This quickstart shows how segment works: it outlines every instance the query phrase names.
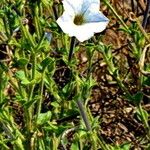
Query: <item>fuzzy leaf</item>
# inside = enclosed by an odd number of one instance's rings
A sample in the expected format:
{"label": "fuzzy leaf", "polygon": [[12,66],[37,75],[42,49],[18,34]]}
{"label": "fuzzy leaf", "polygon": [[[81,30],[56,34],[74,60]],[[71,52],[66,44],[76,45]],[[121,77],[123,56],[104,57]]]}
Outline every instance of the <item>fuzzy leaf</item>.
{"label": "fuzzy leaf", "polygon": [[26,78],[25,73],[24,71],[17,71],[15,75],[17,79],[18,78],[20,81],[21,79],[21,83],[25,85],[30,84],[30,81]]}
{"label": "fuzzy leaf", "polygon": [[45,113],[41,113],[38,117],[37,122],[38,125],[42,125],[49,121],[50,120],[52,115],[50,111],[49,111]]}

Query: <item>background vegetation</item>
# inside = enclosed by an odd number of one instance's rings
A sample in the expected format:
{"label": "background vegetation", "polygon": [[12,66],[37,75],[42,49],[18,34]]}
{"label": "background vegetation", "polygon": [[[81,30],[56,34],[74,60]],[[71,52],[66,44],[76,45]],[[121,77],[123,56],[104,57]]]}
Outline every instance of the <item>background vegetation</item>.
{"label": "background vegetation", "polygon": [[[150,105],[150,56],[149,50],[150,44],[150,19],[149,15],[150,5],[150,0],[137,0],[139,1],[130,0],[126,1],[122,0],[101,0],[101,11],[110,19],[110,23],[105,31],[96,35],[91,39],[83,43],[75,41],[74,55],[69,63],[68,58],[72,39],[63,33],[56,23],[56,19],[62,14],[63,10],[62,2],[53,0],[1,0],[0,7],[0,150],[91,150],[131,150],[150,150],[150,134],[149,119]],[[82,111],[86,113],[91,128],[88,128],[84,117]],[[84,106],[80,108],[79,100]]]}

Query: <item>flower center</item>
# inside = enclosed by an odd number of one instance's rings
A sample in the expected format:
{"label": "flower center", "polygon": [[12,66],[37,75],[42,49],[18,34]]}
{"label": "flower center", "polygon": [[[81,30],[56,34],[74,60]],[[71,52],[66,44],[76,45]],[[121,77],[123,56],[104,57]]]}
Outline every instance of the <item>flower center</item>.
{"label": "flower center", "polygon": [[84,23],[84,19],[83,15],[80,14],[75,16],[73,21],[75,25],[82,25]]}

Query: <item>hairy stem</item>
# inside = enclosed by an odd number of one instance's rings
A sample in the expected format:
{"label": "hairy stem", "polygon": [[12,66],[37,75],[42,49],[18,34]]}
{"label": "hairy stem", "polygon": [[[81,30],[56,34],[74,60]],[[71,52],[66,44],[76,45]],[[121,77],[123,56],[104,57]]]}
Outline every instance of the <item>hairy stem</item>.
{"label": "hairy stem", "polygon": [[[44,75],[42,75],[41,86],[40,93],[40,97],[38,101],[37,108],[37,118],[35,119],[38,119],[39,114],[40,116],[42,102],[43,98],[43,94],[44,82]],[[44,74],[44,73],[43,72],[43,74]]]}
{"label": "hairy stem", "polygon": [[88,131],[92,130],[91,129],[91,126],[89,122],[88,118],[86,114],[85,109],[82,102],[80,101],[82,100],[77,100],[77,105],[79,109],[80,113],[85,124]]}
{"label": "hairy stem", "polygon": [[[79,109],[80,113],[81,116],[85,124],[88,131],[92,129],[91,128],[87,115],[85,111],[85,109],[81,100],[79,98],[77,101],[77,105]],[[75,47],[75,43],[76,41],[75,37],[73,37],[71,38],[70,49],[68,58],[68,62],[70,62],[72,57],[73,51]],[[77,92],[79,92],[79,88],[77,83]]]}

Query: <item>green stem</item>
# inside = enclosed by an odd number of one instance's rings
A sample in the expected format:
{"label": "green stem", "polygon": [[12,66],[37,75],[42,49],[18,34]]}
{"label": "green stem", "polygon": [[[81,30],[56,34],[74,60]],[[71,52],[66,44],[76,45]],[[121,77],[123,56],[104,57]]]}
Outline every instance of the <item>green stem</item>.
{"label": "green stem", "polygon": [[16,83],[15,82],[13,77],[12,79],[12,76],[10,72],[7,73],[7,74],[9,78],[9,81],[12,86],[20,95],[24,100],[24,95],[23,94]]}
{"label": "green stem", "polygon": [[3,101],[2,90],[0,87],[0,105]]}
{"label": "green stem", "polygon": [[81,115],[84,122],[88,131],[91,131],[92,130],[89,120],[85,111],[85,109],[81,100],[77,100],[77,105],[79,109],[80,113],[80,115]]}
{"label": "green stem", "polygon": [[26,41],[27,39],[30,44],[31,46],[31,49],[35,47],[35,42],[28,29],[27,25],[24,26],[22,23],[21,17],[20,19],[19,17],[21,29],[23,34],[26,39]]}
{"label": "green stem", "polygon": [[3,89],[2,86],[3,79],[2,81],[3,77],[3,73],[1,72],[0,71],[1,76],[0,74],[0,105],[3,101],[3,96],[2,92],[3,94],[2,89]]}
{"label": "green stem", "polygon": [[44,74],[43,72],[41,83],[40,96],[40,98],[37,105],[37,116],[36,121],[37,121],[39,114],[40,116],[42,102],[43,98],[43,94],[44,82]]}
{"label": "green stem", "polygon": [[10,34],[7,22],[6,17],[4,17],[2,18],[4,25],[5,30],[8,40],[10,38]]}
{"label": "green stem", "polygon": [[[88,131],[92,130],[91,129],[91,126],[88,119],[87,115],[85,111],[85,109],[81,100],[79,98],[77,101],[77,105],[79,109],[80,113],[81,116],[85,124]],[[75,37],[73,37],[71,38],[70,49],[68,58],[68,62],[70,62],[72,57],[73,51],[75,47],[75,43],[76,41]],[[77,81],[77,94],[79,92],[79,88],[78,83]]]}
{"label": "green stem", "polygon": [[113,68],[114,68],[112,63],[110,62],[112,61],[109,61],[104,51],[102,53],[104,57],[104,59],[106,63],[107,64],[111,74],[116,81],[119,86],[122,90],[123,91],[128,95],[128,99],[129,97],[131,101],[132,100],[132,96],[128,90],[122,82],[118,76],[114,75],[113,71],[114,73]]}
{"label": "green stem", "polygon": [[[127,26],[123,20],[118,14],[116,11],[111,5],[108,1],[109,0],[103,0],[104,2],[110,9],[114,14],[116,17],[117,19],[118,17],[118,19],[125,28],[127,30],[129,30],[128,26]],[[137,18],[135,19],[139,27],[139,28],[144,36],[148,42],[150,42],[149,38],[147,34],[143,28],[141,24],[138,20]]]}
{"label": "green stem", "polygon": [[[27,113],[27,129],[29,133],[29,135],[32,130],[32,120],[33,110],[33,106],[31,105],[30,107],[26,109]],[[35,76],[36,64],[36,58],[34,53],[32,53],[32,61],[33,59],[32,66],[32,75],[31,79],[34,80]],[[30,92],[29,90],[28,102],[30,102],[31,101],[33,97],[33,93],[35,85],[34,84],[29,87]]]}
{"label": "green stem", "polygon": [[36,65],[36,56],[34,52],[32,52],[32,62],[33,60],[32,65],[32,79],[33,81],[35,77]]}
{"label": "green stem", "polygon": [[129,28],[128,27],[123,20],[118,14],[108,1],[109,0],[103,0],[104,2],[110,9],[114,14],[116,17],[117,18],[118,18],[122,25],[128,30]]}
{"label": "green stem", "polygon": [[35,27],[38,39],[40,39],[41,35],[41,31],[40,27],[39,23],[40,24],[38,17],[39,11],[39,6],[38,8],[37,3],[34,8],[34,13],[33,11],[34,15],[34,19]]}
{"label": "green stem", "polygon": [[138,18],[135,18],[135,20],[141,32],[144,36],[145,38],[148,42],[149,43],[150,43],[150,39],[148,35],[142,26],[141,23]]}
{"label": "green stem", "polygon": [[145,129],[147,132],[147,134],[150,141],[150,127],[146,118],[145,119],[145,115],[142,108],[141,104],[140,103],[137,107],[139,111],[142,118],[142,121],[144,125]]}
{"label": "green stem", "polygon": [[[113,68],[114,68],[112,63],[108,60],[106,55],[104,51],[103,54],[105,61],[106,62],[111,73],[114,78],[117,82],[117,83],[122,90],[123,91],[125,92],[130,100],[131,102],[133,98],[132,97],[132,96],[128,90],[122,82],[119,77],[114,75],[113,72]],[[140,103],[137,107],[139,111],[142,118],[142,121],[147,132],[147,134],[150,140],[150,127],[145,117],[145,115],[142,108],[141,104]]]}
{"label": "green stem", "polygon": [[[92,132],[92,128],[86,112],[85,109],[85,108],[81,100],[83,99],[81,98],[80,97],[82,96],[79,96],[78,100],[76,102],[79,109],[80,114],[83,120],[88,131],[90,131],[90,134],[93,134],[89,137],[91,137],[92,144],[93,146],[93,150],[97,150],[97,140],[95,137],[97,137],[96,133],[94,132]],[[72,57],[73,52],[75,45],[75,39],[76,41],[75,37],[72,37],[70,47],[69,57],[68,58],[68,62],[70,62]],[[100,146],[102,150],[110,150],[105,143],[102,138],[100,139],[98,139],[99,143]],[[77,93],[80,93],[80,90],[78,82],[77,83]],[[91,66],[91,61],[89,65]]]}
{"label": "green stem", "polygon": [[34,19],[35,27],[38,39],[40,39],[41,35],[40,33],[39,24],[38,17],[36,16],[34,16]]}
{"label": "green stem", "polygon": [[99,145],[100,145],[103,150],[110,150],[110,149],[107,144],[106,144],[102,138],[103,137],[99,137],[98,140]]}

